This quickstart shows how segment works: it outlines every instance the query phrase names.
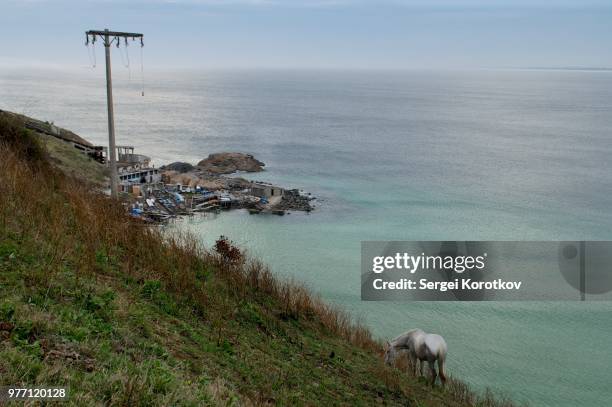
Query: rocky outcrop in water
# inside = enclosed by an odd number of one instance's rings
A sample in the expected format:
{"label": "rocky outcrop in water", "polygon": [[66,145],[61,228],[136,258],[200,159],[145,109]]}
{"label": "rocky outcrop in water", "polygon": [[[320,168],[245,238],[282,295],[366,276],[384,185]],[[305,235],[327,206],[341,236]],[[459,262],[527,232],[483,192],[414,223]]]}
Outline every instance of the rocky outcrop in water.
{"label": "rocky outcrop in water", "polygon": [[207,158],[199,162],[197,166],[204,171],[214,174],[230,174],[238,171],[253,172],[258,172],[263,171],[264,163],[256,159],[252,156],[253,155],[233,152],[224,152],[222,153],[210,154]]}
{"label": "rocky outcrop in water", "polygon": [[175,171],[179,173],[186,173],[192,171],[194,168],[194,166],[188,163],[184,162],[174,162],[165,166],[161,167],[162,170]]}
{"label": "rocky outcrop in water", "polygon": [[274,208],[274,209],[287,211],[292,210],[311,212],[314,208],[311,202],[314,198],[300,194],[297,189],[292,189],[290,190],[285,190],[281,201]]}

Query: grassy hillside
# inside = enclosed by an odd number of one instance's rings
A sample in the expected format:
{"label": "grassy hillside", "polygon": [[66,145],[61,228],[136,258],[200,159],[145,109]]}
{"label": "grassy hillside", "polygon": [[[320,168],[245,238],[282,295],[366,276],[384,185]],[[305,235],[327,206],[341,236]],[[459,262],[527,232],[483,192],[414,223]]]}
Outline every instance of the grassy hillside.
{"label": "grassy hillside", "polygon": [[108,177],[107,172],[107,167],[92,159],[75,148],[70,144],[56,138],[41,134],[37,134],[48,154],[50,162],[65,174],[88,181],[99,184],[105,183]]}
{"label": "grassy hillside", "polygon": [[87,405],[344,405],[502,405],[489,397],[477,398],[462,384],[453,380],[445,389],[432,387],[397,368],[386,368],[381,361],[380,346],[365,328],[352,323],[349,317],[320,301],[301,286],[276,280],[264,266],[246,258],[227,241],[220,241],[215,250],[207,251],[187,236],[162,236],[159,229],[146,227],[126,216],[120,204],[92,191],[84,181],[68,176],[51,164],[53,149],[48,150],[16,120],[0,116],[0,315],[0,385],[49,385],[70,387],[70,404]]}

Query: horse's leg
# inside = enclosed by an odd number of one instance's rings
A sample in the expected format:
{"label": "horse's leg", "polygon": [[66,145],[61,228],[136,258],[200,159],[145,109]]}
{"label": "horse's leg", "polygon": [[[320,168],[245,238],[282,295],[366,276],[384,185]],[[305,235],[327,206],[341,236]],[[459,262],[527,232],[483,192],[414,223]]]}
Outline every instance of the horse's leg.
{"label": "horse's leg", "polygon": [[437,374],[435,368],[435,360],[429,359],[428,361],[428,365],[430,370],[431,376],[432,381],[431,382],[432,388],[435,384],[436,378],[437,378]]}
{"label": "horse's leg", "polygon": [[446,380],[445,367],[445,363],[444,358],[440,358],[439,360],[438,358],[438,366],[439,374],[443,388],[445,386]]}
{"label": "horse's leg", "polygon": [[419,367],[419,377],[423,376],[423,361],[419,359],[418,361]]}
{"label": "horse's leg", "polygon": [[413,375],[416,376],[417,374],[417,365],[418,361],[415,354],[413,352],[409,351],[409,357],[411,364],[411,368],[413,372]]}

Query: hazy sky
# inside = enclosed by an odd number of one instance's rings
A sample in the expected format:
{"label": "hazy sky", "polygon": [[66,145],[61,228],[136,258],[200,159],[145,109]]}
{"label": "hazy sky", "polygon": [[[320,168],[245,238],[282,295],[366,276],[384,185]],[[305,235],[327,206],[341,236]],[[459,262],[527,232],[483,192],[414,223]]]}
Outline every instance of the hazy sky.
{"label": "hazy sky", "polygon": [[[612,67],[612,0],[583,0],[548,1],[542,0],[385,0],[379,1],[357,0],[126,0],[80,1],[68,0],[0,0],[0,32],[2,40],[0,65],[40,64],[81,67],[88,64],[87,49],[84,45],[84,30],[102,28],[145,33],[145,64],[148,69],[176,67],[232,68],[270,67],[281,68],[439,68],[554,67]],[[133,60],[137,60],[140,51],[134,46],[129,48]],[[97,47],[98,63],[103,59],[103,48]]]}

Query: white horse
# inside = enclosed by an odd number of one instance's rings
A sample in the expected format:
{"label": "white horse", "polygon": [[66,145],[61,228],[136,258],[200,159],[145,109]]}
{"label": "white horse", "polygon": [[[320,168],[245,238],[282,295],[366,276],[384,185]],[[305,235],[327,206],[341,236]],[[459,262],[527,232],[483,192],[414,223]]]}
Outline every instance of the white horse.
{"label": "white horse", "polygon": [[447,353],[447,346],[445,340],[439,335],[426,333],[420,329],[413,329],[399,336],[386,344],[385,351],[385,363],[391,366],[397,355],[398,351],[407,349],[413,369],[414,376],[417,374],[417,361],[418,365],[419,375],[423,375],[423,362],[427,360],[432,380],[431,384],[434,385],[437,377],[435,366],[435,362],[438,362],[439,375],[443,386],[446,381],[446,374],[444,366]]}

